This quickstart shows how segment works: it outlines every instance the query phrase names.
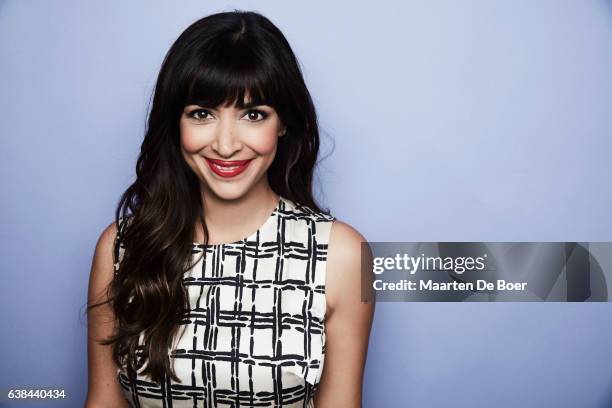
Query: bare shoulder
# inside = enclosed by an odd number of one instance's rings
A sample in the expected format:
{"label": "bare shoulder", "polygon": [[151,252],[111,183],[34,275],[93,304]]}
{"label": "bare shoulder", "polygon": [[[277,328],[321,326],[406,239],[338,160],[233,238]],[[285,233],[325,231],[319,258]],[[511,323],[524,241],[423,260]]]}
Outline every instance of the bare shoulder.
{"label": "bare shoulder", "polygon": [[331,227],[328,248],[326,283],[326,300],[327,310],[325,319],[326,353],[321,380],[315,399],[315,406],[328,407],[362,407],[361,391],[367,351],[374,310],[374,302],[362,302],[362,268],[368,260],[370,251],[365,238],[357,229],[342,221],[335,220]]}
{"label": "bare shoulder", "polygon": [[108,251],[113,249],[115,239],[117,235],[117,227],[115,221],[113,221],[104,228],[99,237],[97,243],[96,249],[101,249],[104,253],[104,250]]}
{"label": "bare shoulder", "polygon": [[105,227],[100,234],[96,243],[90,272],[88,297],[90,302],[97,302],[105,300],[105,291],[107,286],[113,278],[114,272],[114,250],[115,240],[117,236],[117,228],[114,221]]}
{"label": "bare shoulder", "polygon": [[113,359],[111,346],[101,344],[101,340],[107,339],[114,334],[115,318],[113,311],[107,301],[107,287],[114,277],[114,246],[117,232],[114,220],[102,231],[97,241],[90,273],[88,293],[88,306],[98,305],[88,310],[88,338],[87,342],[88,358],[88,388],[85,407],[90,408],[107,406],[120,407],[128,407],[128,403],[123,396],[119,384],[116,379],[117,367]]}
{"label": "bare shoulder", "polygon": [[333,312],[340,302],[359,302],[361,299],[361,272],[363,261],[367,262],[369,251],[366,239],[361,232],[349,224],[339,220],[335,220],[331,228],[328,249],[326,285],[326,299],[329,311]]}
{"label": "bare shoulder", "polygon": [[339,249],[351,251],[354,250],[355,246],[360,247],[361,242],[366,242],[365,238],[359,231],[349,224],[336,219],[332,224],[330,235],[330,246],[335,245]]}
{"label": "bare shoulder", "polygon": [[116,236],[117,236],[117,227],[114,221],[105,227],[99,236],[96,245],[93,259],[93,263],[91,273],[91,283],[97,286],[103,281],[107,281],[111,278],[114,271],[114,261],[113,254]]}

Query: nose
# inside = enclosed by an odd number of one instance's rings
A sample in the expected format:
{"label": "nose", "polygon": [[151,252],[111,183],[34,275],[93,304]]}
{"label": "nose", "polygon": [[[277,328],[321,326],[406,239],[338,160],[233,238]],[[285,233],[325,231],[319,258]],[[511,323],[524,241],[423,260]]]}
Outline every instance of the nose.
{"label": "nose", "polygon": [[230,121],[226,121],[226,123],[220,123],[215,132],[215,136],[211,146],[214,151],[221,157],[228,158],[232,156],[237,152],[243,148],[236,127]]}

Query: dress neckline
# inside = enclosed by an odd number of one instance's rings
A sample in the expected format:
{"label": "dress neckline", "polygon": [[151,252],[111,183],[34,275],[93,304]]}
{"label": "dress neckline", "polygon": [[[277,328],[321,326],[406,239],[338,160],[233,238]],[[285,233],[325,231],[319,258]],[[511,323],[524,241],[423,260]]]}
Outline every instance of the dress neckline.
{"label": "dress neckline", "polygon": [[238,244],[254,239],[258,233],[265,229],[267,226],[273,222],[278,211],[280,210],[281,204],[283,201],[283,197],[279,195],[279,198],[276,205],[270,214],[259,228],[247,236],[236,241],[227,243],[206,244],[195,242],[192,243],[193,247],[203,248],[206,247],[212,248]]}

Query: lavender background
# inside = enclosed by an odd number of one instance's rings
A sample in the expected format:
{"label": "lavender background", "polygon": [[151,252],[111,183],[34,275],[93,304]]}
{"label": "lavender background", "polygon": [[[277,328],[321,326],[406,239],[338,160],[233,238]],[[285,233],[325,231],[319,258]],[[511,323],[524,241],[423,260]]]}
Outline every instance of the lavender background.
{"label": "lavender background", "polygon": [[[319,172],[321,203],[372,241],[612,241],[612,186],[610,182],[612,140],[612,2],[559,0],[517,1],[450,1],[305,2],[267,1],[100,2],[0,0],[0,167],[3,199],[0,204],[0,298],[1,356],[0,389],[53,386],[66,389],[71,399],[62,406],[82,406],[87,391],[86,322],[81,319],[93,249],[100,232],[111,220],[119,194],[131,181],[144,126],[147,102],[163,57],[169,46],[190,23],[209,13],[237,8],[258,10],[280,26],[297,53],[320,116],[325,158]],[[612,405],[612,305],[547,303],[379,303],[376,312],[364,382],[364,407],[604,407]]]}

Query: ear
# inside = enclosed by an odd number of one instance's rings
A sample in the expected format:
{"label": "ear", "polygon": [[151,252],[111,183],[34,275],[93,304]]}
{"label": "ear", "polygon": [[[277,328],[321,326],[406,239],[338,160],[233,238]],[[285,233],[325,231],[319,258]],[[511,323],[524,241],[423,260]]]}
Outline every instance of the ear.
{"label": "ear", "polygon": [[279,132],[278,137],[281,137],[285,135],[287,131],[286,127],[282,127],[284,128]]}

